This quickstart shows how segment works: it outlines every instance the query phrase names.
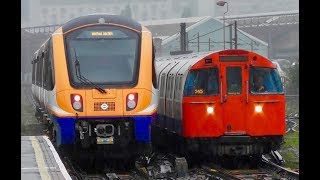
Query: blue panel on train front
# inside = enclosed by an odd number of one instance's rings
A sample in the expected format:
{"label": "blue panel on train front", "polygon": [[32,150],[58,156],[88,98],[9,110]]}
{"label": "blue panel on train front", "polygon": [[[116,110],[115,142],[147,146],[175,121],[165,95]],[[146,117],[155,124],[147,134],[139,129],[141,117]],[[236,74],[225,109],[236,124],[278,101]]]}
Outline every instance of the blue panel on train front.
{"label": "blue panel on train front", "polygon": [[75,119],[73,118],[64,118],[54,117],[57,123],[57,143],[58,145],[63,144],[73,144],[75,140]]}
{"label": "blue panel on train front", "polygon": [[133,117],[135,121],[135,136],[137,141],[140,142],[144,142],[146,143],[151,142],[151,122],[154,120],[155,116],[143,116],[139,117]]}

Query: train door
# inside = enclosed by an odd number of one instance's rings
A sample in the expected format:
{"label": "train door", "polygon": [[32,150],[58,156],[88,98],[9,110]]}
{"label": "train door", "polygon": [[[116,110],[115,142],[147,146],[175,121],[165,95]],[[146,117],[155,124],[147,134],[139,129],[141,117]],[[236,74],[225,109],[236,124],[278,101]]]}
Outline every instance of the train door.
{"label": "train door", "polygon": [[246,134],[245,114],[246,102],[246,95],[247,91],[246,88],[246,84],[248,75],[247,69],[245,64],[231,64],[233,65],[222,63],[221,66],[221,71],[222,77],[220,82],[221,84],[221,92],[220,96],[222,108],[223,127],[224,129],[225,135],[241,135]]}

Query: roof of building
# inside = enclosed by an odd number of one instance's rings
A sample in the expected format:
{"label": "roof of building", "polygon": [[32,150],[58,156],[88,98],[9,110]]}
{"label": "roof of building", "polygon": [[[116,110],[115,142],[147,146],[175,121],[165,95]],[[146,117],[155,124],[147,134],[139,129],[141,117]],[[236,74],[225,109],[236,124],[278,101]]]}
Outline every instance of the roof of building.
{"label": "roof of building", "polygon": [[198,22],[210,17],[211,16],[205,16],[203,17],[197,17],[183,18],[167,19],[159,20],[145,21],[141,21],[140,23],[148,28],[152,33],[154,37],[164,36],[168,37],[180,31],[180,23],[186,23],[186,27],[189,27]]}
{"label": "roof of building", "polygon": [[[198,17],[199,21],[196,22],[191,25],[187,26],[186,31],[187,32],[193,29],[198,27],[198,26],[211,20],[217,21],[221,23],[224,23],[221,20],[213,18],[209,16],[206,16],[202,17]],[[179,37],[180,35],[180,27],[179,29],[175,31],[175,34],[163,40],[162,44],[164,44]],[[244,34],[249,38],[255,41],[267,46],[267,43],[245,32],[241,30],[238,30],[243,34]],[[166,28],[165,24],[164,26],[163,24],[163,28]],[[153,34],[154,32],[150,29]]]}

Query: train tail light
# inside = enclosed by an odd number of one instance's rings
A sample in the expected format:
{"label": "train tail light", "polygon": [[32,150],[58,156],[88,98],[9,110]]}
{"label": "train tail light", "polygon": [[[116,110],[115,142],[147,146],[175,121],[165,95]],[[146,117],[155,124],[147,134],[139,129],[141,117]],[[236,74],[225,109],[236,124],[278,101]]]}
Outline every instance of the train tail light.
{"label": "train tail light", "polygon": [[81,112],[83,111],[83,100],[81,95],[77,94],[71,94],[71,100],[72,106],[74,109],[75,110]]}
{"label": "train tail light", "polygon": [[129,93],[126,98],[126,110],[129,111],[133,110],[136,106],[138,101],[138,93]]}

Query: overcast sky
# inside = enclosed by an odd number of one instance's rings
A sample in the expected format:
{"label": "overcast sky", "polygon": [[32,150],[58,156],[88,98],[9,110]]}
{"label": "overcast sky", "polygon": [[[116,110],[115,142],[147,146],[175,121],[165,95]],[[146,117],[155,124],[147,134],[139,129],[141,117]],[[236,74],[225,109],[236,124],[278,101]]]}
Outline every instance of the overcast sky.
{"label": "overcast sky", "polygon": [[261,13],[284,11],[297,10],[299,9],[299,0],[224,0],[228,2],[224,7],[216,5],[217,0],[21,0],[21,13],[22,27],[29,26],[35,26],[59,24],[64,23],[72,18],[82,15],[101,12],[112,14],[125,14],[129,7],[130,17],[138,21],[176,18],[202,16],[222,16],[224,12],[226,12],[228,5],[228,11],[225,15],[235,15]]}
{"label": "overcast sky", "polygon": [[[248,14],[259,13],[263,13],[281,11],[299,10],[299,0],[224,0],[228,2],[229,6],[229,10],[227,14],[228,15]],[[216,15],[222,15],[225,10],[227,10],[222,8],[224,7],[220,7],[216,9]]]}

